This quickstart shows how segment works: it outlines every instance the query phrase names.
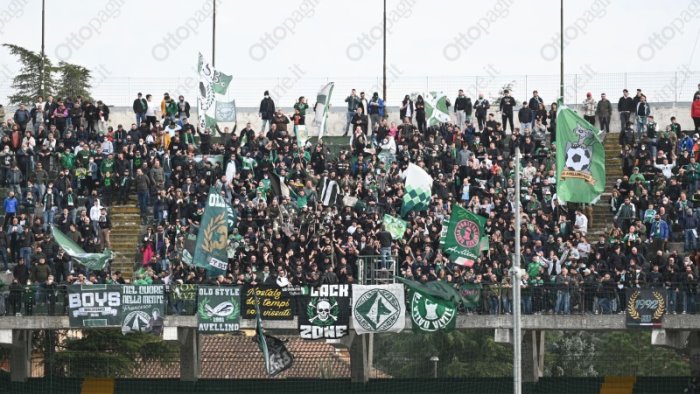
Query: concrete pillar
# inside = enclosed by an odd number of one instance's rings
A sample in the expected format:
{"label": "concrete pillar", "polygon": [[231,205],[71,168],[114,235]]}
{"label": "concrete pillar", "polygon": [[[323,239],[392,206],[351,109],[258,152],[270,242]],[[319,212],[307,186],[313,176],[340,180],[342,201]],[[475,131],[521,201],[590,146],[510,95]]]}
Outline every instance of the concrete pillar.
{"label": "concrete pillar", "polygon": [[196,328],[184,327],[178,327],[178,340],[180,344],[180,380],[185,381],[194,382],[198,380],[199,372],[199,337]]}
{"label": "concrete pillar", "polygon": [[349,348],[350,352],[351,376],[351,383],[367,383],[370,375],[370,365],[369,361],[370,353],[369,344],[370,342],[369,335],[355,335]]}
{"label": "concrete pillar", "polygon": [[523,382],[532,382],[536,383],[544,374],[545,334],[545,330],[526,330],[524,336],[522,343],[522,374]]}
{"label": "concrete pillar", "polygon": [[495,331],[494,338],[495,343],[512,344],[512,331],[511,329],[503,328],[496,328]]}
{"label": "concrete pillar", "polygon": [[688,331],[683,331],[659,329],[652,329],[651,341],[653,346],[661,346],[668,347],[676,349],[683,349],[685,348],[691,333]]}
{"label": "concrete pillar", "polygon": [[12,336],[13,342],[11,347],[10,356],[11,382],[26,382],[31,373],[31,363],[32,337],[33,331],[29,330],[12,330]]}
{"label": "concrete pillar", "polygon": [[689,358],[690,363],[691,375],[692,376],[700,378],[700,331],[694,331],[690,333],[688,338]]}

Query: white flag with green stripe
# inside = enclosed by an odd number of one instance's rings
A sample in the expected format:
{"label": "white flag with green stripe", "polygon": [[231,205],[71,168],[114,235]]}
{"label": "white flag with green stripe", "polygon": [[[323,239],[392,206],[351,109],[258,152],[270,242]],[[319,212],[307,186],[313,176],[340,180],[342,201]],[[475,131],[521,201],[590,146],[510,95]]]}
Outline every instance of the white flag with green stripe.
{"label": "white flag with green stripe", "polygon": [[198,75],[199,79],[198,90],[198,107],[199,127],[202,131],[206,128],[209,128],[213,135],[217,130],[217,122],[235,122],[236,113],[234,100],[225,100],[232,76],[222,73],[209,64],[205,62],[202,54],[200,52],[198,60]]}
{"label": "white flag with green stripe", "polygon": [[402,218],[411,211],[418,211],[427,210],[431,199],[433,179],[427,172],[420,167],[410,162],[408,167],[403,174],[405,178],[405,190],[403,198],[403,203],[401,211]]}

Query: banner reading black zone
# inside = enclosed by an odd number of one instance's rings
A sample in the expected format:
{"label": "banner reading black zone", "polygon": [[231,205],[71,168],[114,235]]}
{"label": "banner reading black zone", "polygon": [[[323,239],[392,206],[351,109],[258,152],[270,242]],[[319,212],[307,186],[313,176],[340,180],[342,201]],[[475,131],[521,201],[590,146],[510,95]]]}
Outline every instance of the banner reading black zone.
{"label": "banner reading black zone", "polygon": [[317,288],[310,288],[310,295],[297,297],[298,303],[298,320],[300,335],[303,339],[340,338],[348,335],[348,331],[350,315],[350,304],[351,302],[350,285],[322,285]]}

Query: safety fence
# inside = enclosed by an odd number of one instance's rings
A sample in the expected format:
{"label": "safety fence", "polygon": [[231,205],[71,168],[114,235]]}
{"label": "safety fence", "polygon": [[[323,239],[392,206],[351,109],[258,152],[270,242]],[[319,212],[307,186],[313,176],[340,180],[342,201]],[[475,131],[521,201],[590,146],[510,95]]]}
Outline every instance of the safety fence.
{"label": "safety fence", "polygon": [[[602,289],[599,282],[585,282],[564,288],[556,283],[537,283],[523,286],[521,308],[523,314],[561,315],[578,314],[616,314],[623,313],[627,302],[626,293],[629,287],[624,285],[618,286],[612,291]],[[67,314],[68,286],[62,285],[49,289],[34,284],[15,287],[11,290],[0,294],[0,312],[0,316],[62,316]],[[500,283],[464,283],[455,286],[463,300],[459,310],[462,314],[473,315],[503,315],[512,314],[514,306],[512,302],[512,285]],[[698,284],[685,282],[674,282],[655,286],[643,285],[639,287],[654,290],[665,296],[667,314],[699,314]],[[165,287],[166,313],[170,315],[195,315],[197,311],[197,284],[180,284]],[[365,266],[364,258],[360,265],[365,273],[360,283],[375,284],[393,283],[391,266],[386,270]],[[376,264],[376,259],[367,259],[367,263]]]}
{"label": "safety fence", "polygon": [[[397,65],[390,65],[387,69],[387,106],[398,106],[406,94],[436,91],[443,91],[451,97],[456,95],[459,88],[474,100],[482,92],[487,99],[496,100],[504,88],[510,89],[517,100],[530,98],[532,90],[538,90],[545,102],[554,102],[560,93],[560,76],[555,74],[504,74],[495,66],[486,67],[484,75],[459,76],[407,76]],[[596,71],[594,67],[589,65],[582,68],[576,73],[564,74],[564,97],[567,104],[582,103],[587,92],[592,92],[596,98],[603,92],[615,102],[626,87],[633,96],[637,88],[641,88],[651,103],[661,103],[690,102],[700,79],[700,71],[695,71],[686,66],[670,72],[623,72],[605,73]],[[330,82],[336,82],[331,104],[338,107],[343,106],[345,98],[353,88],[366,92],[369,97],[375,92],[382,93],[383,81],[382,76],[338,77],[318,77],[298,73],[288,76],[283,75],[260,78],[234,78],[227,93],[228,99],[235,99],[238,107],[257,107],[266,89],[280,107],[291,108],[300,95],[308,97],[311,106],[320,87]],[[110,75],[93,82],[92,92],[94,97],[110,105],[123,106],[131,105],[138,92],[149,93],[159,98],[166,91],[172,96],[184,95],[192,104],[198,91],[198,80],[195,74],[190,76],[150,78]],[[11,93],[11,75],[0,76],[0,103]]]}

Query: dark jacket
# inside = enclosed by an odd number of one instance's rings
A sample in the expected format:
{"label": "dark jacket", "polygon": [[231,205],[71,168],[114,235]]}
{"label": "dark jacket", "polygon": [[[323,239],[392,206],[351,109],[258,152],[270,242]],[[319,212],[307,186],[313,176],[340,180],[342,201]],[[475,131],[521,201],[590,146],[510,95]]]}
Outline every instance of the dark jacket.
{"label": "dark jacket", "polygon": [[143,98],[139,99],[138,98],[134,100],[132,108],[133,108],[134,113],[138,114],[142,114],[146,112],[147,107],[147,103],[146,99]]}
{"label": "dark jacket", "polygon": [[632,97],[627,97],[621,96],[618,102],[618,112],[631,112],[635,110],[635,108],[634,101]]}
{"label": "dark jacket", "polygon": [[262,99],[260,105],[259,112],[263,120],[272,120],[275,112],[275,105],[273,100],[269,97]]}

